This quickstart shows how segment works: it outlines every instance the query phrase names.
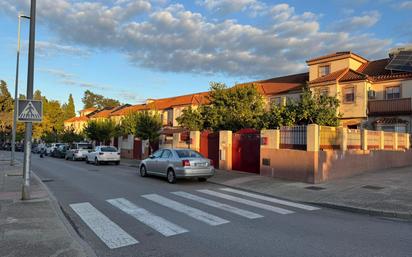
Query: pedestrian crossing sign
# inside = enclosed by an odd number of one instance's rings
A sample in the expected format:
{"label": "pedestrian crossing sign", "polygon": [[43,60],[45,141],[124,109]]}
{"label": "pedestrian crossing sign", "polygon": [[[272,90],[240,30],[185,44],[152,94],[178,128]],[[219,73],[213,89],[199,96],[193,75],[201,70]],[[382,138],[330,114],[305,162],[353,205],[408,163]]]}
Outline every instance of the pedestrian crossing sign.
{"label": "pedestrian crossing sign", "polygon": [[38,100],[18,100],[18,121],[23,122],[41,122],[43,114],[42,101]]}

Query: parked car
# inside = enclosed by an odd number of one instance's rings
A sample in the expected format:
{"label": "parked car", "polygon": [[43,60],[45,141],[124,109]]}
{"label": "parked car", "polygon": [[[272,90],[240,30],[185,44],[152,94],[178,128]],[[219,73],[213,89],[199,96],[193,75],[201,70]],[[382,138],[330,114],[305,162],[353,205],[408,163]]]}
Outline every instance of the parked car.
{"label": "parked car", "polygon": [[22,143],[16,143],[15,147],[15,151],[18,152],[23,152],[24,150],[24,144]]}
{"label": "parked car", "polygon": [[139,166],[140,176],[145,177],[151,175],[166,177],[169,183],[175,183],[177,178],[198,178],[199,181],[205,181],[214,175],[215,171],[212,160],[206,158],[196,151],[190,149],[172,148],[166,148],[157,151],[146,159],[142,160]]}
{"label": "parked car", "polygon": [[52,143],[46,147],[46,154],[47,156],[51,155],[54,150],[61,145],[63,144],[61,143]]}
{"label": "parked car", "polygon": [[65,158],[67,150],[68,150],[68,146],[64,144],[61,144],[60,146],[54,149],[52,153],[52,157],[61,158]]}
{"label": "parked car", "polygon": [[86,163],[93,163],[96,165],[98,165],[102,163],[107,163],[112,162],[119,166],[120,162],[120,154],[117,149],[116,147],[110,146],[97,146],[94,151],[91,152],[86,154]]}
{"label": "parked car", "polygon": [[70,145],[69,149],[66,154],[65,159],[68,160],[74,160],[72,161],[81,160],[85,160],[86,158],[86,154],[87,154],[92,151],[93,147],[92,144],[86,143],[74,143]]}

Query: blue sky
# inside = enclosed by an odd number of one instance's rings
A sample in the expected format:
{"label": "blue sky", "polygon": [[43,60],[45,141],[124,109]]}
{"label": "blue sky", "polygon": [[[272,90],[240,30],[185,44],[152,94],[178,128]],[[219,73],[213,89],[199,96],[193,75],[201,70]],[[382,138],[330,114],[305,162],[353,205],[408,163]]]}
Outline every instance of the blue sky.
{"label": "blue sky", "polygon": [[[38,0],[35,73],[35,87],[49,98],[66,102],[69,94],[73,93],[77,111],[82,108],[81,98],[86,89],[108,97],[119,99],[123,103],[139,103],[148,98],[160,98],[208,90],[210,81],[223,82],[230,86],[236,83],[306,71],[305,60],[334,51],[351,50],[370,59],[385,58],[390,48],[412,43],[412,1],[400,0],[312,0],[308,1],[212,0],[176,1],[166,0]],[[29,12],[29,0],[0,0],[0,78],[9,83],[11,93],[14,84],[17,28],[17,11]],[[25,93],[27,61],[28,21],[23,21],[22,31],[23,49],[21,60],[20,92]]]}

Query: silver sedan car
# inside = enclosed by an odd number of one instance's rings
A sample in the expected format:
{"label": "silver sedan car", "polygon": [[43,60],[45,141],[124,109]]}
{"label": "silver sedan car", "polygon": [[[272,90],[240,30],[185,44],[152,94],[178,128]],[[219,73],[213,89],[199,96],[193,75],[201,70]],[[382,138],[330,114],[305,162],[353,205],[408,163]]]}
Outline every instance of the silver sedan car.
{"label": "silver sedan car", "polygon": [[139,166],[140,175],[144,177],[151,175],[166,177],[169,183],[175,183],[177,178],[198,178],[199,181],[204,181],[213,176],[215,172],[212,160],[206,158],[196,151],[190,149],[172,148],[165,148],[157,151],[146,159],[142,160]]}

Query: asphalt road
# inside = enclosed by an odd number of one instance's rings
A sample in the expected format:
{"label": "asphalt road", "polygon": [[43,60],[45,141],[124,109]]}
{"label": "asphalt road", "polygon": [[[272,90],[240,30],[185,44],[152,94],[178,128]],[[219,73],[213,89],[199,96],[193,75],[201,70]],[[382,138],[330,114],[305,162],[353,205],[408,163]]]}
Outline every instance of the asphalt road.
{"label": "asphalt road", "polygon": [[[75,162],[47,157],[40,159],[38,155],[33,155],[33,170],[46,184],[58,200],[62,208],[79,234],[92,248],[98,256],[188,256],[192,257],[211,256],[231,256],[235,257],[248,256],[317,256],[336,256],[361,257],[398,256],[405,257],[412,256],[412,223],[403,221],[378,218],[326,209],[308,210],[289,202],[281,204],[262,199],[222,190],[222,186],[194,181],[180,181],[173,185],[167,183],[164,179],[151,177],[143,178],[138,175],[136,168],[121,165],[117,166],[108,165],[94,166],[81,161]],[[216,206],[219,202],[225,204]]]}

